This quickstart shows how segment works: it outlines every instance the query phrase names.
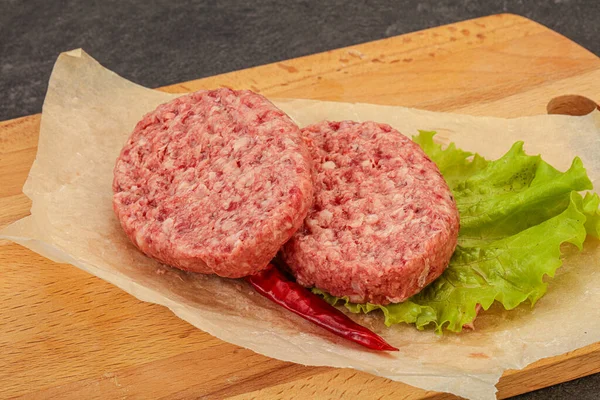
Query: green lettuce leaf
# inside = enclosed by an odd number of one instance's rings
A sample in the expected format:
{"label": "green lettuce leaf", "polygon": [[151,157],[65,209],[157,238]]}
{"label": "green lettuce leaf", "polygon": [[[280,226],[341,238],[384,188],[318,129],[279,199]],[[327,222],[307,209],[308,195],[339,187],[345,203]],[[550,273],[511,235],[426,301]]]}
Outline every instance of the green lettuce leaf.
{"label": "green lettuce leaf", "polygon": [[419,131],[419,135],[412,138],[436,164],[442,173],[446,181],[451,188],[470,177],[487,166],[488,161],[479,155],[464,151],[456,148],[455,144],[451,143],[446,149],[442,149],[441,145],[435,143],[433,139],[436,133],[435,131]]}
{"label": "green lettuce leaf", "polygon": [[560,172],[537,156],[526,155],[523,150],[523,142],[518,142],[500,159],[492,161],[456,148],[453,143],[444,149],[433,141],[435,132],[422,131],[414,139],[438,166],[455,196],[461,219],[458,245],[447,269],[441,276],[421,292],[402,303],[384,306],[352,303],[346,298],[335,297],[313,288],[331,304],[344,304],[348,310],[355,313],[382,310],[387,326],[398,323],[412,323],[420,330],[431,324],[439,334],[445,329],[459,333],[464,325],[472,323],[476,316],[478,304],[486,311],[496,300],[509,310],[528,300],[532,307],[548,288],[543,276],[553,277],[557,268],[561,266],[561,244],[569,243],[581,249],[587,234],[600,238],[600,197],[589,193],[583,197],[577,192],[592,189],[592,185],[579,158],[575,158],[570,168],[564,172]]}
{"label": "green lettuce leaf", "polygon": [[588,234],[600,240],[600,213],[599,209],[600,203],[600,197],[596,194],[587,193],[583,199],[583,203],[582,205],[583,211],[586,216],[585,228]]}

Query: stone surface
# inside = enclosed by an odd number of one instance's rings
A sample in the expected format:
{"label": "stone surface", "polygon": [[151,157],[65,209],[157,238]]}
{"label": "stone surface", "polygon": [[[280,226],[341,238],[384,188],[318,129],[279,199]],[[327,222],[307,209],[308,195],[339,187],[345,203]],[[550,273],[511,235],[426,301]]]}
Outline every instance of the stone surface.
{"label": "stone surface", "polygon": [[[267,0],[245,1],[178,1],[106,0],[97,2],[29,0],[0,0],[0,121],[40,112],[53,63],[60,52],[81,47],[113,71],[144,86],[156,87],[305,55],[495,13],[508,12],[523,15],[547,26],[600,55],[600,41],[596,38],[600,21],[600,0],[487,1],[463,0],[425,0],[346,2],[341,0],[292,2]],[[516,397],[521,400],[562,399],[599,399],[600,374],[578,380]]]}
{"label": "stone surface", "polygon": [[597,27],[600,20],[600,0],[493,1],[457,0],[425,0],[346,2],[340,0],[295,2],[267,0],[245,1],[177,1],[107,0],[98,2],[29,0],[0,0],[0,107],[0,121],[40,112],[47,83],[54,61],[60,52],[81,47],[110,69],[129,79],[146,86],[156,87],[305,55],[495,13],[510,12],[526,16],[563,34],[599,55],[600,43],[597,39]]}

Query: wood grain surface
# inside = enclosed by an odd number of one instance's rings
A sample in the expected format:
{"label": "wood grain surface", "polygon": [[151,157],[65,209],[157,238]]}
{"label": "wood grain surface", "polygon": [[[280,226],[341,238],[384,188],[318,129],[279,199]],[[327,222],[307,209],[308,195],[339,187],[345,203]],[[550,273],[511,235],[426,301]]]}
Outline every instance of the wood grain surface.
{"label": "wood grain surface", "polygon": [[[56,264],[20,246],[0,240],[0,398],[23,396],[29,398],[133,398],[206,399],[359,398],[447,399],[454,396],[430,392],[352,370],[302,366],[271,359],[221,341],[176,318],[167,308],[142,302],[95,277],[66,264]],[[222,86],[251,89],[271,97],[293,97],[400,105],[432,110],[509,117],[546,113],[548,102],[557,96],[575,94],[600,100],[600,59],[550,29],[518,16],[503,14],[469,21],[167,87],[164,91],[181,92]],[[35,157],[40,115],[35,115],[0,123],[0,227],[28,214],[30,202],[20,191]],[[600,343],[567,354],[537,362],[521,371],[508,371],[498,385],[499,397],[504,398],[600,371]]]}

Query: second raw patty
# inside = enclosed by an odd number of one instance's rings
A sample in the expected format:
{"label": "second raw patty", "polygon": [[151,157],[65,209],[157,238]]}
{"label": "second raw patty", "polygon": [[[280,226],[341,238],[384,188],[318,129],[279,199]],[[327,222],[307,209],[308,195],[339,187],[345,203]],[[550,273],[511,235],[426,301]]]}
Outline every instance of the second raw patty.
{"label": "second raw patty", "polygon": [[283,256],[300,284],[309,287],[314,286],[336,296],[348,296],[352,302],[383,304],[400,302],[417,293],[441,274],[447,266],[457,242],[459,219],[457,208],[451,193],[438,168],[415,143],[387,125],[370,122],[361,123],[346,121],[342,122],[324,122],[304,128],[302,132],[312,157],[315,180],[314,204],[303,225],[283,248]]}

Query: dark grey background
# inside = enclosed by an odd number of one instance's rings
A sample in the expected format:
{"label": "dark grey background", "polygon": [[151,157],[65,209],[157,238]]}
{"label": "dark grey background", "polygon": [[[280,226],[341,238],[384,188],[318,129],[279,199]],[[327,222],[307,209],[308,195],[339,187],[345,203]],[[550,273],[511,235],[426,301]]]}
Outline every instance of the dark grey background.
{"label": "dark grey background", "polygon": [[146,1],[0,0],[0,120],[36,113],[40,111],[52,65],[60,52],[81,47],[108,68],[129,79],[146,86],[156,87],[387,37],[439,25],[496,13],[510,12],[526,16],[550,27],[579,43],[596,54],[600,54],[598,35],[600,20],[600,0],[476,1],[471,0],[341,1],[276,1],[272,0],[240,1],[180,1],[172,0]]}
{"label": "dark grey background", "polygon": [[[469,0],[343,1],[275,1],[271,0],[241,1],[187,1],[165,0],[107,1],[0,0],[0,121],[40,112],[53,63],[60,52],[81,47],[108,68],[127,78],[145,86],[156,87],[314,53],[495,13],[508,12],[524,15],[561,33],[599,55],[600,0],[476,1]],[[518,397],[522,399],[600,399],[600,374]]]}

